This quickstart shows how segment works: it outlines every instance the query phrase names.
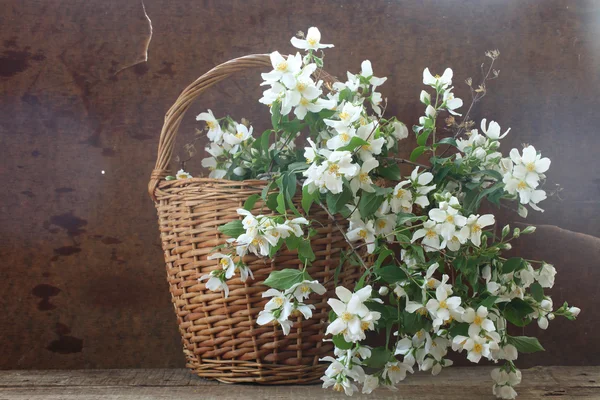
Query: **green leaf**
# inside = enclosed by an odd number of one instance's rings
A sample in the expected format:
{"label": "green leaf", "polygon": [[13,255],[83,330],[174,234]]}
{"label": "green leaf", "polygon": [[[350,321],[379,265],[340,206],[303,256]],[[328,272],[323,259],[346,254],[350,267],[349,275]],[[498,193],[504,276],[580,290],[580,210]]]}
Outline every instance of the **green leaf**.
{"label": "green leaf", "polygon": [[519,257],[513,257],[504,262],[503,266],[502,267],[502,272],[503,274],[507,274],[515,271],[519,269],[524,263],[524,262],[523,258]]}
{"label": "green leaf", "polygon": [[286,209],[284,193],[285,192],[281,191],[277,194],[276,200],[277,202],[276,211],[281,214],[285,214],[286,213]]}
{"label": "green leaf", "polygon": [[401,213],[397,213],[397,225],[404,225],[410,222],[412,222],[424,220],[428,217],[424,216],[417,216],[413,214],[409,213],[403,213],[399,212]]}
{"label": "green leaf", "polygon": [[347,145],[337,149],[337,151],[353,151],[357,148],[364,145],[368,145],[370,143],[365,140],[357,136],[354,136]]}
{"label": "green leaf", "polygon": [[503,181],[503,177],[498,171],[492,170],[479,170],[481,171],[476,171],[472,173],[475,174],[481,174],[488,175],[494,178],[499,182],[501,182]]}
{"label": "green leaf", "polygon": [[409,159],[414,162],[425,152],[427,148],[424,146],[420,146],[416,148],[415,148],[412,152]]}
{"label": "green leaf", "polygon": [[378,269],[374,271],[376,276],[377,276],[385,282],[390,284],[398,282],[407,278],[406,274],[401,268],[396,265],[389,265]]}
{"label": "green leaf", "polygon": [[531,314],[534,310],[530,305],[521,299],[515,298],[511,302],[506,304],[503,313],[504,317],[510,322],[518,327],[522,327],[528,324],[532,320],[527,315]]}
{"label": "green leaf", "polygon": [[313,202],[319,199],[319,192],[320,191],[316,190],[312,193],[309,193],[308,188],[308,186],[303,186],[302,191],[302,198],[301,203],[302,207],[306,214],[308,214]]}
{"label": "green leaf", "polygon": [[270,135],[272,131],[271,130],[267,130],[261,135],[260,144],[260,148],[262,153],[266,155],[268,154],[270,143]]}
{"label": "green leaf", "polygon": [[449,334],[453,337],[454,337],[458,335],[469,337],[468,331],[470,323],[458,323],[453,326],[453,327],[449,329]]}
{"label": "green leaf", "polygon": [[276,101],[272,103],[271,110],[271,120],[273,127],[275,130],[279,130],[280,128],[281,112],[281,105],[282,105],[280,100],[276,100]]}
{"label": "green leaf", "polygon": [[300,161],[298,162],[294,162],[288,165],[288,171],[297,173],[308,169],[309,168],[309,164],[304,161]]}
{"label": "green leaf", "polygon": [[244,203],[243,208],[248,211],[251,211],[254,207],[257,200],[261,198],[261,196],[257,194],[252,194],[254,195],[249,196],[247,200]]}
{"label": "green leaf", "polygon": [[278,197],[280,193],[275,192],[273,193],[268,194],[266,204],[269,209],[273,211],[277,211],[278,203]]}
{"label": "green leaf", "polygon": [[291,269],[284,269],[280,271],[272,271],[263,284],[276,289],[280,290],[284,290],[288,289],[294,285],[294,284],[302,282],[304,280],[311,280],[310,276],[303,270]]}
{"label": "green leaf", "polygon": [[512,345],[521,353],[532,353],[542,351],[546,351],[539,342],[537,338],[533,337],[521,336],[507,336],[507,342]]}
{"label": "green leaf", "polygon": [[335,346],[336,347],[342,350],[348,350],[352,348],[353,347],[353,343],[346,342],[342,334],[338,334],[333,336],[332,339]]}
{"label": "green leaf", "polygon": [[360,214],[364,219],[369,218],[377,211],[385,199],[383,196],[380,196],[375,193],[363,193],[360,199],[358,207]]}
{"label": "green leaf", "polygon": [[300,261],[305,262],[307,261],[310,262],[314,261],[316,257],[313,251],[309,240],[302,240],[298,248],[298,254]]}
{"label": "green leaf", "polygon": [[246,232],[244,228],[241,220],[236,220],[227,223],[218,227],[218,230],[225,235],[230,237],[235,238]]}
{"label": "green leaf", "polygon": [[401,179],[401,172],[399,166],[396,164],[392,164],[385,167],[381,167],[377,169],[378,174],[384,178],[395,181],[397,181]]}
{"label": "green leaf", "polygon": [[425,130],[417,136],[417,144],[420,146],[424,146],[426,143],[428,138],[431,133],[431,131],[429,130]]}
{"label": "green leaf", "polygon": [[452,137],[448,137],[441,139],[437,144],[439,145],[443,144],[447,144],[452,146],[457,147],[457,143],[455,139]]}
{"label": "green leaf", "polygon": [[383,368],[390,359],[392,355],[391,351],[385,347],[376,347],[371,350],[371,357],[370,357],[364,361],[365,365],[372,368],[379,369]]}
{"label": "green leaf", "polygon": [[353,197],[352,191],[345,185],[343,191],[338,194],[332,194],[331,192],[327,192],[326,199],[327,205],[329,210],[331,214],[335,214],[339,212],[344,206],[350,202]]}
{"label": "green leaf", "polygon": [[535,282],[530,287],[530,291],[534,299],[538,302],[540,302],[544,300],[544,291],[542,287],[539,283]]}
{"label": "green leaf", "polygon": [[478,304],[480,305],[478,306],[483,306],[487,308],[489,308],[493,306],[498,298],[498,296],[489,296]]}

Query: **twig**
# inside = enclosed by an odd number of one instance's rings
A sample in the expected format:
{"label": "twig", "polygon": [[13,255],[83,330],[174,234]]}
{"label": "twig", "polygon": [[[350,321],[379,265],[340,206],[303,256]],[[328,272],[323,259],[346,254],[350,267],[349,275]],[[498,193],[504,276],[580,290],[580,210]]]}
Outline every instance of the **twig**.
{"label": "twig", "polygon": [[365,268],[365,270],[369,270],[365,263],[361,256],[357,253],[356,249],[353,244],[348,238],[344,231],[335,218],[326,207],[322,203],[318,202],[317,204],[326,212],[329,217],[334,223],[336,227],[350,247],[353,252],[357,255],[363,268]]}
{"label": "twig", "polygon": [[428,169],[431,167],[426,165],[410,161],[405,159],[393,157],[385,157],[384,160],[394,161],[400,164],[405,163],[403,164],[408,164],[424,168],[424,169]]}

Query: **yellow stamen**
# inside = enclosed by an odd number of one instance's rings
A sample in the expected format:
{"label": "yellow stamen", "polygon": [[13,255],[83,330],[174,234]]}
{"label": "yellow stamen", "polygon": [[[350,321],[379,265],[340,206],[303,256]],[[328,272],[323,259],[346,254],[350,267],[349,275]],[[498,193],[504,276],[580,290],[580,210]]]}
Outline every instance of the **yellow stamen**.
{"label": "yellow stamen", "polygon": [[275,297],[277,298],[274,298],[274,303],[279,307],[283,305],[283,299],[279,297]]}
{"label": "yellow stamen", "polygon": [[473,348],[473,351],[477,353],[481,353],[483,349],[483,346],[481,344],[477,343],[476,343]]}
{"label": "yellow stamen", "polygon": [[211,121],[206,121],[207,126],[209,129],[210,130],[214,129],[216,126],[215,122]]}
{"label": "yellow stamen", "polygon": [[350,115],[349,114],[345,112],[341,112],[339,115],[339,117],[341,120],[345,120],[350,118]]}
{"label": "yellow stamen", "polygon": [[439,308],[447,309],[448,307],[447,302],[444,300],[442,300],[439,304]]}
{"label": "yellow stamen", "polygon": [[527,185],[525,181],[520,181],[517,186],[517,189],[522,190],[526,189],[527,187]]}
{"label": "yellow stamen", "polygon": [[437,237],[438,233],[433,230],[428,230],[425,236],[428,238],[432,239],[433,238]]}
{"label": "yellow stamen", "polygon": [[370,179],[368,173],[364,172],[362,172],[359,174],[359,178],[360,182],[364,183],[368,183]]}
{"label": "yellow stamen", "polygon": [[477,325],[481,325],[482,321],[483,321],[481,317],[479,316],[475,316],[473,323]]}
{"label": "yellow stamen", "polygon": [[339,176],[340,175],[339,170],[339,166],[336,164],[331,164],[328,168],[328,172],[337,176]]}
{"label": "yellow stamen", "polygon": [[362,238],[362,239],[366,239],[367,235],[367,231],[363,229],[359,231],[358,236]]}
{"label": "yellow stamen", "polygon": [[361,322],[361,330],[366,330],[370,327],[370,323],[368,322],[363,322],[365,321]]}
{"label": "yellow stamen", "polygon": [[288,66],[287,61],[282,61],[284,62],[279,63],[276,68],[277,70],[282,72],[287,70]]}
{"label": "yellow stamen", "polygon": [[315,38],[307,38],[307,43],[312,47],[316,46],[318,42],[317,41]]}
{"label": "yellow stamen", "polygon": [[353,315],[347,312],[343,312],[340,317],[344,322],[348,322],[353,319]]}
{"label": "yellow stamen", "polygon": [[529,172],[531,172],[535,171],[535,163],[531,162],[527,164],[526,167]]}
{"label": "yellow stamen", "polygon": [[446,221],[450,223],[453,223],[454,221],[454,217],[452,215],[448,215],[446,218]]}

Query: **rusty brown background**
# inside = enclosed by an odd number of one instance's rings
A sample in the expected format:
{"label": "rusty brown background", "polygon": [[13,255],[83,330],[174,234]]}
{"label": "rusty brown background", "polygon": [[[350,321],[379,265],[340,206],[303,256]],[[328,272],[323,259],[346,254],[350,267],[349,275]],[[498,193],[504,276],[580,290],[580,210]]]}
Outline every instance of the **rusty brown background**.
{"label": "rusty brown background", "polygon": [[[359,71],[362,59],[372,60],[376,75],[390,77],[381,90],[389,100],[388,113],[412,125],[423,111],[418,101],[423,67],[439,72],[449,65],[454,69],[457,96],[468,99],[464,78],[477,75],[485,50],[500,48],[500,79],[490,84],[490,91],[473,116],[490,118],[513,130],[503,143],[504,152],[527,141],[553,160],[548,180],[565,188],[560,197],[543,202],[547,212],[530,217],[533,223],[562,227],[541,227],[536,235],[522,241],[521,251],[554,263],[559,272],[553,294],[556,305],[567,299],[584,309],[577,323],[555,320],[539,338],[550,352],[520,357],[519,364],[600,364],[600,349],[595,339],[600,328],[598,283],[600,276],[599,152],[600,148],[600,1],[456,1],[185,1],[145,0],[145,7],[154,31],[150,41],[148,22],[140,1],[108,0],[2,0],[0,12],[0,259],[0,368],[75,368],[182,367],[184,363],[164,273],[154,208],[145,190],[154,161],[163,115],[186,85],[213,66],[238,56],[273,51],[292,52],[289,37],[316,24],[322,31],[324,43],[336,43],[325,58],[328,71],[342,77],[346,70]],[[210,107],[217,113],[249,118],[258,130],[267,128],[266,110],[256,102],[261,93],[256,72],[211,89],[193,109],[194,114]],[[196,125],[192,114],[180,128],[184,138],[190,139]],[[513,214],[503,213],[504,221],[521,220]],[[198,161],[188,168],[197,175],[201,172]]]}

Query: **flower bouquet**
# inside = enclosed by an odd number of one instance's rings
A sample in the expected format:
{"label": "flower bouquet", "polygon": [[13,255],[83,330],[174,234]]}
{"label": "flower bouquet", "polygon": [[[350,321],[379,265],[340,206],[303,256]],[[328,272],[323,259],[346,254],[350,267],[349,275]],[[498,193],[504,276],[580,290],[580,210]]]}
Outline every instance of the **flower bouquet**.
{"label": "flower bouquet", "polygon": [[[436,375],[453,363],[447,356],[449,349],[463,354],[474,364],[486,359],[503,364],[492,371],[493,393],[500,398],[514,398],[522,375],[514,364],[519,354],[544,350],[536,338],[508,334],[508,325],[522,327],[535,320],[542,330],[557,316],[575,319],[580,309],[564,304],[556,309],[544,289],[553,287],[556,270],[549,263],[502,255],[521,234],[534,234],[535,228],[498,227],[493,213],[479,214],[483,203],[511,208],[525,218],[528,208],[538,211],[547,194],[542,188],[551,162],[531,145],[511,150],[507,158],[500,151],[500,142],[511,130],[503,131],[498,123],[484,119],[477,126],[468,118],[473,106],[488,92],[486,83],[500,75],[493,67],[500,53],[490,50],[479,85],[467,80],[473,99],[463,119],[459,112],[464,102],[453,95],[453,71],[448,68],[440,77],[425,69],[420,99],[425,113],[412,128],[417,143],[408,160],[396,156],[410,130],[394,117],[383,116],[386,103],[378,89],[387,79],[374,76],[371,61],[364,61],[358,74],[348,72],[346,82],[332,81],[323,70],[323,49],[334,46],[321,43],[321,33],[314,27],[290,42],[304,52],[285,56],[276,51],[269,55],[272,71],[262,74],[265,91],[259,101],[270,108],[272,127],[258,135],[245,119],[240,123],[228,116],[219,119],[209,110],[196,118],[206,124],[209,157],[202,160],[202,165],[210,170],[209,179],[240,183],[263,181],[262,191],[246,195],[236,210],[237,216],[217,228],[225,239],[211,247],[195,266],[211,266],[210,272],[198,276],[203,294],[197,303],[210,296],[226,303],[231,285],[252,282],[257,260],[277,260],[283,250],[293,254],[295,268],[274,268],[259,286],[263,300],[249,329],[268,327],[277,331],[273,335],[302,337],[300,321],[311,321],[317,303],[328,304],[327,313],[316,317],[325,320],[325,342],[334,344],[334,352],[319,359],[328,365],[322,377],[323,386],[352,395],[361,384],[363,394],[380,387],[390,388],[418,369]],[[332,274],[321,275],[316,267],[324,253],[313,251],[321,240],[319,230],[326,220],[345,247]],[[194,178],[183,170],[165,178],[183,192]],[[335,287],[335,295],[326,289],[344,276],[344,264],[360,269],[357,278]],[[383,346],[371,347],[365,344],[369,331],[379,332]],[[190,316],[182,313],[182,322]]]}

